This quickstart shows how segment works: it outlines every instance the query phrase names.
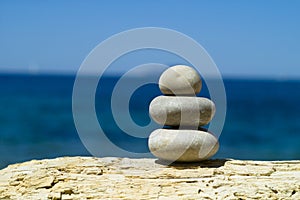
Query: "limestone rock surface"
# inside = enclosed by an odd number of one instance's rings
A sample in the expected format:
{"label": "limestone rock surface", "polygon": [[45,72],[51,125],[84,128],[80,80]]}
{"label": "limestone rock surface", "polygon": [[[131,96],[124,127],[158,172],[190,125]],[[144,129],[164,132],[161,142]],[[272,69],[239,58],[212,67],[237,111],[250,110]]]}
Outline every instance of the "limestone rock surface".
{"label": "limestone rock surface", "polygon": [[11,165],[4,169],[0,170],[0,199],[113,199],[224,199],[300,199],[300,161],[252,161],[230,160],[209,160],[197,163],[191,163],[187,164],[178,163],[168,166],[156,159],[134,159],[122,158],[66,157],[62,157],[54,159],[36,160],[23,163]]}

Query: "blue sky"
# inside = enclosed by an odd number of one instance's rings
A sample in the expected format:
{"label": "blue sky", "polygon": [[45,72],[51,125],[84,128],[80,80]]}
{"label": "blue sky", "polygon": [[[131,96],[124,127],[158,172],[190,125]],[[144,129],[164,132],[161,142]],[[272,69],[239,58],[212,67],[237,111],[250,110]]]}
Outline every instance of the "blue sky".
{"label": "blue sky", "polygon": [[257,0],[249,1],[132,1],[100,1],[57,1],[10,1],[0,0],[0,71],[35,73],[55,72],[60,73],[75,73],[86,56],[96,45],[110,36],[119,32],[134,28],[152,26],[170,28],[181,32],[193,38],[205,48],[214,60],[224,76],[294,78],[300,78],[300,1],[295,0],[283,1],[261,1]]}

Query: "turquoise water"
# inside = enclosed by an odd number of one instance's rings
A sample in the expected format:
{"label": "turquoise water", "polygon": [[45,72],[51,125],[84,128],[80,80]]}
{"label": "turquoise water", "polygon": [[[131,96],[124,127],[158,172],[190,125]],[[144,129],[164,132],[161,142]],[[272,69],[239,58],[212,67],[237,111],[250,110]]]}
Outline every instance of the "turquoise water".
{"label": "turquoise water", "polygon": [[[73,121],[72,110],[72,90],[75,76],[17,75],[0,75],[0,169],[9,164],[34,159],[49,158],[68,155],[90,155],[79,138]],[[222,158],[273,160],[300,159],[300,108],[299,104],[300,96],[300,81],[250,80],[225,79],[225,83],[228,105],[225,125],[220,138],[220,149],[215,157]],[[97,90],[96,99],[96,108],[99,122],[105,131],[109,133],[108,138],[123,149],[135,152],[148,152],[147,139],[139,139],[131,137],[123,133],[114,122],[110,109],[110,95],[114,85],[118,79],[114,77],[106,77],[101,80],[102,87]],[[157,85],[152,84],[141,87],[132,95],[130,103],[130,113],[134,121],[140,125],[146,125],[150,120],[148,114],[148,105],[155,96],[160,95]],[[200,95],[210,97],[204,84],[204,88]],[[109,156],[108,152],[102,156]]]}

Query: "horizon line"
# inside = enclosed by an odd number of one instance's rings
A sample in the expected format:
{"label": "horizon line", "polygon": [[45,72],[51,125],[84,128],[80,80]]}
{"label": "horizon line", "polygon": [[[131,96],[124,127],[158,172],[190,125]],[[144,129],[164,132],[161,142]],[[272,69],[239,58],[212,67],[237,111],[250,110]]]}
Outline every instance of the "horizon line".
{"label": "horizon line", "polygon": [[[17,70],[19,71],[13,70],[0,70],[0,76],[11,75],[11,76],[15,75],[26,76],[76,76],[77,72],[71,71],[46,71],[33,72],[25,71]],[[256,75],[250,74],[252,75],[239,74],[241,75],[233,74],[221,74],[223,79],[231,79],[258,80],[299,80],[300,82],[300,76],[292,76],[272,75]],[[123,75],[123,73],[108,73],[103,76],[107,77],[119,77]],[[141,78],[145,76],[144,74],[140,75],[136,74],[136,75],[132,76],[132,78],[137,78],[141,77]],[[89,77],[93,77],[97,75],[90,73],[83,76]],[[214,76],[212,76],[208,78],[214,78]]]}

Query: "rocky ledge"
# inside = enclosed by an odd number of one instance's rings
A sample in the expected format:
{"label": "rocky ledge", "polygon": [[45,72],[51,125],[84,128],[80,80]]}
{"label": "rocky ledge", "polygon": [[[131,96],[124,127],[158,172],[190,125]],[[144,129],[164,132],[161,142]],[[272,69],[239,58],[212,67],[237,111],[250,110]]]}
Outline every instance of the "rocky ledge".
{"label": "rocky ledge", "polygon": [[0,170],[0,199],[300,199],[300,161],[252,161],[230,160],[210,160],[198,163],[188,164],[175,164],[168,166],[161,162],[155,159],[102,158],[86,157],[63,157],[61,158],[29,161],[24,163],[11,165],[4,169]]}

